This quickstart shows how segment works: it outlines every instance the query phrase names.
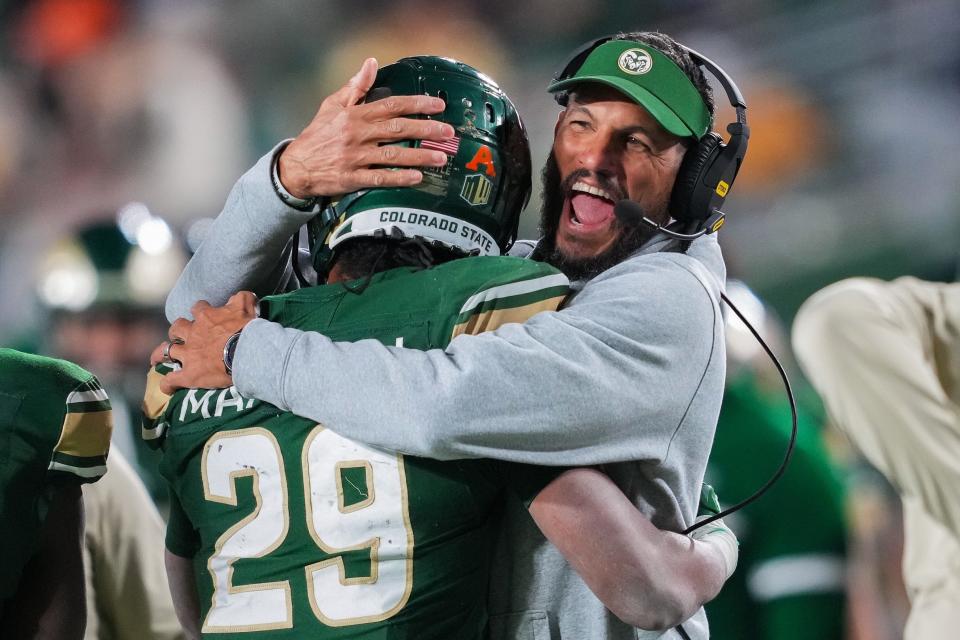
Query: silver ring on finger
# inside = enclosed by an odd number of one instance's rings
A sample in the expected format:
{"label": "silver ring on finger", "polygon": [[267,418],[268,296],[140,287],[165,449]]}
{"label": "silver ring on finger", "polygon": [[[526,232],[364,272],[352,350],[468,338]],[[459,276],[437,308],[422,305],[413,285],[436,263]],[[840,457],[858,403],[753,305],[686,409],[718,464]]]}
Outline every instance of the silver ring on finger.
{"label": "silver ring on finger", "polygon": [[170,350],[174,344],[181,345],[185,344],[184,340],[180,338],[174,338],[170,341],[166,342],[164,348],[162,352],[163,360],[165,361],[172,362],[173,360],[170,354]]}

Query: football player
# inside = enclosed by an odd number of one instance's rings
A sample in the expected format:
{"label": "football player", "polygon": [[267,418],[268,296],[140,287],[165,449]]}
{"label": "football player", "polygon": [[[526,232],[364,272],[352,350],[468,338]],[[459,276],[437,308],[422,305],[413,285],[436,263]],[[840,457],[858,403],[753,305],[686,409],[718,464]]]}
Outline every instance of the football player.
{"label": "football player", "polygon": [[[607,477],[595,469],[554,469],[483,460],[435,461],[368,447],[339,436],[333,430],[228,390],[182,390],[171,398],[159,392],[159,379],[172,367],[161,362],[152,373],[145,405],[145,435],[163,446],[162,472],[170,484],[173,506],[167,535],[168,569],[182,621],[191,632],[241,638],[257,632],[265,637],[376,638],[390,636],[440,639],[485,637],[487,584],[495,533],[495,514],[504,499],[523,501],[542,530],[566,555],[596,593],[623,619],[648,628],[665,628],[686,618],[716,593],[735,565],[735,544],[724,530],[715,530],[702,543],[655,529]],[[568,279],[551,266],[501,255],[515,238],[519,214],[530,192],[530,161],[526,135],[512,103],[491,80],[469,67],[446,58],[408,58],[381,69],[369,99],[439,92],[449,105],[441,118],[457,128],[457,136],[436,145],[449,159],[415,188],[356,191],[325,210],[309,224],[313,265],[326,284],[263,299],[259,314],[291,328],[320,330],[338,340],[376,339],[387,352],[393,347],[441,348],[458,335],[483,333],[559,307],[568,292]],[[476,397],[476,412],[497,412],[495,399]],[[228,369],[236,341],[231,340],[223,356]],[[254,305],[252,294],[237,294],[240,303]],[[170,360],[172,344],[166,343],[161,354]]]}
{"label": "football player", "polygon": [[115,423],[112,448],[125,456],[154,498],[163,506],[163,482],[156,474],[157,457],[139,438],[139,404],[143,394],[142,368],[144,359],[163,335],[166,325],[162,313],[162,303],[188,257],[170,226],[141,203],[129,202],[115,209],[96,212],[91,219],[65,232],[42,253],[35,283],[36,297],[43,311],[41,348],[43,353],[70,361],[95,372],[112,399]]}
{"label": "football player", "polygon": [[83,525],[82,484],[96,481],[105,473],[112,426],[111,403],[96,377],[72,363],[0,348],[0,544],[4,558],[0,566],[0,624],[4,637],[18,638],[35,637],[66,639],[83,638],[85,627],[84,579],[82,553]]}
{"label": "football player", "polygon": [[44,345],[50,353],[95,371],[111,399],[114,419],[110,475],[84,490],[85,521],[84,562],[86,569],[87,639],[136,640],[146,637],[156,640],[181,640],[182,635],[167,588],[162,549],[164,524],[154,499],[165,509],[165,484],[156,471],[159,458],[139,437],[139,406],[145,390],[141,364],[163,330],[160,304],[187,258],[172,229],[143,205],[133,201],[64,233],[42,256],[36,285],[37,297],[45,312]]}
{"label": "football player", "polygon": [[[743,544],[736,574],[706,607],[712,635],[718,638],[750,638],[754,640],[839,640],[847,636],[847,613],[857,609],[847,605],[847,575],[851,575],[846,547],[849,534],[844,511],[844,493],[839,472],[827,452],[815,411],[803,394],[798,397],[799,430],[789,467],[764,499],[753,502],[727,519]],[[780,388],[779,375],[746,326],[733,313],[725,313],[727,344],[727,375],[724,397],[706,478],[723,495],[747,496],[772,475],[789,443],[790,407]],[[785,353],[784,330],[774,312],[741,281],[727,280],[727,294],[778,353]],[[792,518],[782,518],[782,506],[788,504]]]}

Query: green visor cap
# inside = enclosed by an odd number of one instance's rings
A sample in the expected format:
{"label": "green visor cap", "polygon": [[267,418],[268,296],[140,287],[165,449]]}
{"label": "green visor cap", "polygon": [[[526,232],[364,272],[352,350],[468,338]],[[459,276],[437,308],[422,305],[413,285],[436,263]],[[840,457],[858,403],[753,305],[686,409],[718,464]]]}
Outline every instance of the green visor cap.
{"label": "green visor cap", "polygon": [[670,59],[655,48],[630,40],[611,40],[599,46],[591,52],[573,76],[553,83],[547,89],[551,93],[570,88],[584,82],[597,82],[615,88],[642,106],[669,132],[677,136],[700,138],[709,130],[711,116],[700,94],[685,73]]}

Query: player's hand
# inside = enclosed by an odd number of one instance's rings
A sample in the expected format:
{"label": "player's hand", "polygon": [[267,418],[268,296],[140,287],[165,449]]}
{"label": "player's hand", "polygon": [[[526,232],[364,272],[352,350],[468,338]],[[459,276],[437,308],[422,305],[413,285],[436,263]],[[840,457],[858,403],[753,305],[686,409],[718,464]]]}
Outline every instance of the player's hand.
{"label": "player's hand", "polygon": [[362,188],[408,186],[422,182],[422,173],[415,169],[390,169],[373,167],[418,167],[443,166],[447,161],[446,153],[437,150],[404,148],[383,143],[412,139],[444,140],[453,137],[455,132],[451,125],[433,120],[408,118],[402,116],[417,114],[431,115],[444,112],[444,102],[439,98],[427,96],[391,96],[367,104],[359,104],[374,83],[377,70],[377,61],[370,57],[363,64],[360,70],[346,85],[323,101],[312,121],[283,151],[278,160],[279,178],[288,192],[299,198],[322,196],[336,197]]}
{"label": "player's hand", "polygon": [[214,307],[205,301],[199,301],[190,309],[195,320],[177,319],[169,329],[169,341],[158,346],[151,355],[151,364],[167,359],[180,363],[180,369],[169,373],[160,380],[160,390],[170,395],[178,388],[224,388],[232,385],[232,378],[224,369],[223,352],[227,339],[257,317],[257,298],[252,292],[241,292],[232,296],[223,307]]}
{"label": "player's hand", "polygon": [[[724,580],[729,579],[737,566],[739,554],[739,542],[735,534],[724,522],[722,517],[692,531],[688,536],[692,539],[709,547],[721,563],[724,573]],[[702,483],[699,507],[695,523],[708,519],[720,512],[719,500],[713,488],[708,484]]]}

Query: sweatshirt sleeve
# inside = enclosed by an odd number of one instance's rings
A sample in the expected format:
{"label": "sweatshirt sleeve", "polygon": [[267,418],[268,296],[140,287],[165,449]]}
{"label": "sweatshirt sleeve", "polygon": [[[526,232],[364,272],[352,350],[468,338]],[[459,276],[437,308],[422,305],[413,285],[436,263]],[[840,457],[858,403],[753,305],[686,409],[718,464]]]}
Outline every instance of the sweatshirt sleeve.
{"label": "sweatshirt sleeve", "polygon": [[347,437],[408,454],[444,459],[482,457],[537,464],[581,465],[628,460],[660,460],[667,456],[670,445],[705,378],[708,364],[724,357],[716,284],[698,270],[698,263],[682,253],[660,253],[632,258],[595,277],[562,311],[540,313],[524,324],[510,323],[484,335],[456,337],[445,350],[419,351],[385,346],[370,340],[353,343],[333,342],[317,333],[287,329],[264,320],[254,320],[243,330],[235,358],[234,383],[240,392],[317,421]]}
{"label": "sweatshirt sleeve", "polygon": [[253,166],[233,187],[222,211],[212,225],[206,237],[183,271],[167,299],[165,310],[170,323],[180,317],[191,319],[190,309],[198,300],[205,300],[216,306],[223,305],[234,292],[249,290],[262,297],[277,292],[290,276],[289,257],[293,235],[316,213],[297,210],[284,204],[274,192],[270,177],[272,158],[284,143],[280,143]]}

